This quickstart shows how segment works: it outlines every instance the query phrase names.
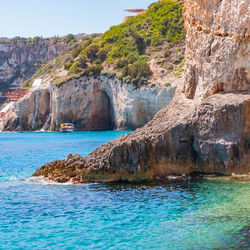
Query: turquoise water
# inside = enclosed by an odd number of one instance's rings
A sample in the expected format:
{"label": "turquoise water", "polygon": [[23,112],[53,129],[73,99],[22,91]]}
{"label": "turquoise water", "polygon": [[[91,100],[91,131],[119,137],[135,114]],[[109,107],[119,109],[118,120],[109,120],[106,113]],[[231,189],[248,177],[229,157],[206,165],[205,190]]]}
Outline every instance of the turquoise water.
{"label": "turquoise water", "polygon": [[167,181],[163,183],[133,185],[129,184],[109,185],[94,184],[88,185],[58,185],[28,178],[37,168],[49,161],[66,157],[70,153],[79,153],[85,155],[98,146],[127,132],[107,131],[105,132],[82,132],[70,134],[48,133],[0,133],[0,249],[250,249],[250,185],[246,182],[235,182],[212,180]]}

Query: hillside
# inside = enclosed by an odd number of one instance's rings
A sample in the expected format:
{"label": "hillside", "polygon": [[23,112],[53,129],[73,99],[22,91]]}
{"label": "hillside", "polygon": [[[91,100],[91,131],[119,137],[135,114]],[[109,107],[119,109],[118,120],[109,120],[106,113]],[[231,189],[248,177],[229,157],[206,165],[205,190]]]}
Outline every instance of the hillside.
{"label": "hillside", "polygon": [[0,129],[10,131],[29,131],[40,130],[57,131],[61,123],[68,122],[73,122],[78,130],[134,129],[141,127],[153,119],[156,113],[169,104],[183,78],[184,52],[184,25],[182,15],[182,4],[176,1],[167,0],[151,4],[144,13],[131,18],[119,25],[111,27],[105,34],[93,34],[89,36],[84,36],[77,40],[69,35],[68,52],[42,65],[32,77],[22,84],[26,87],[31,87],[27,95],[19,99],[7,112],[3,112]]}
{"label": "hillside", "polygon": [[80,34],[74,35],[70,34],[63,37],[41,38],[43,37],[25,38],[20,37],[8,38],[0,37],[0,91],[7,91],[11,87],[17,87],[21,85],[24,81],[32,77],[34,73],[52,60],[56,58],[64,55],[68,53],[70,49],[75,48],[75,44],[78,44],[78,41],[84,37],[89,37],[89,35],[84,34]]}
{"label": "hillside", "polygon": [[128,19],[127,21],[119,25],[111,27],[110,29],[98,38],[98,36],[85,37],[71,47],[68,54],[58,58],[53,62],[40,68],[34,77],[24,85],[30,86],[35,78],[41,77],[49,74],[54,81],[59,84],[73,78],[79,78],[82,76],[92,76],[101,74],[109,76],[116,76],[124,82],[137,84],[140,83],[157,82],[158,78],[163,78],[164,84],[169,84],[166,79],[166,76],[171,77],[180,77],[183,70],[184,58],[184,40],[185,36],[184,23],[182,16],[182,9],[183,5],[177,1],[166,0],[158,2],[150,5],[145,13]]}
{"label": "hillside", "polygon": [[7,91],[11,87],[16,87],[21,85],[24,81],[32,76],[42,65],[47,63],[57,57],[63,55],[68,52],[68,47],[69,45],[66,38],[64,39],[60,39],[57,37],[49,39],[49,38],[44,39],[40,37],[28,38],[15,37],[11,39],[5,38],[0,38],[0,91]]}

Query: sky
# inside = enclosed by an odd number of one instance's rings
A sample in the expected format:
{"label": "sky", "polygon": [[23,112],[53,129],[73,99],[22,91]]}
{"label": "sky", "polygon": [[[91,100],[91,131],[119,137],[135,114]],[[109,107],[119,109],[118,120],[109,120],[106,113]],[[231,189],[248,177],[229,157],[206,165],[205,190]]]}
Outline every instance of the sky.
{"label": "sky", "polygon": [[27,37],[41,36],[44,37],[52,37],[56,35],[63,36],[70,33],[74,34],[83,33],[103,33],[111,26],[116,25],[122,22],[124,16],[132,14],[123,11],[124,9],[135,8],[146,8],[150,3],[158,1],[156,0],[89,0],[91,1],[85,0],[0,0],[0,37],[7,37],[11,38],[16,36]]}

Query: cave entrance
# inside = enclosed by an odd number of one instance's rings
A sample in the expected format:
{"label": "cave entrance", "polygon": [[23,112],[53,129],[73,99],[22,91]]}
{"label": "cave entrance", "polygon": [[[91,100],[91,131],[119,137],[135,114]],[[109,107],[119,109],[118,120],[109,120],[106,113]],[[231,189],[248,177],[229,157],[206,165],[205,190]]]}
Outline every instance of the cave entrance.
{"label": "cave entrance", "polygon": [[90,107],[90,112],[87,119],[86,125],[86,129],[88,130],[92,130],[96,131],[101,130],[112,130],[114,126],[114,118],[113,111],[110,99],[108,95],[103,91],[98,91],[93,95],[93,100]]}

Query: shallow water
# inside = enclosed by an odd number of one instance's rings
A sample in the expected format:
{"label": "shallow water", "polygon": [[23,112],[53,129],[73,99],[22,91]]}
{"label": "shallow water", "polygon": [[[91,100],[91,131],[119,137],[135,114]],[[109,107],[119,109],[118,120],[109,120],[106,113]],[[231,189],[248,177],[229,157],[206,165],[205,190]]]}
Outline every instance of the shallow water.
{"label": "shallow water", "polygon": [[133,185],[129,184],[109,185],[94,184],[86,185],[59,185],[29,178],[36,168],[49,161],[66,157],[70,153],[79,153],[85,155],[98,146],[127,132],[108,131],[104,132],[82,132],[70,134],[48,133],[0,133],[0,249],[164,249],[250,249],[250,187],[249,182],[208,180],[169,181],[164,183]]}

